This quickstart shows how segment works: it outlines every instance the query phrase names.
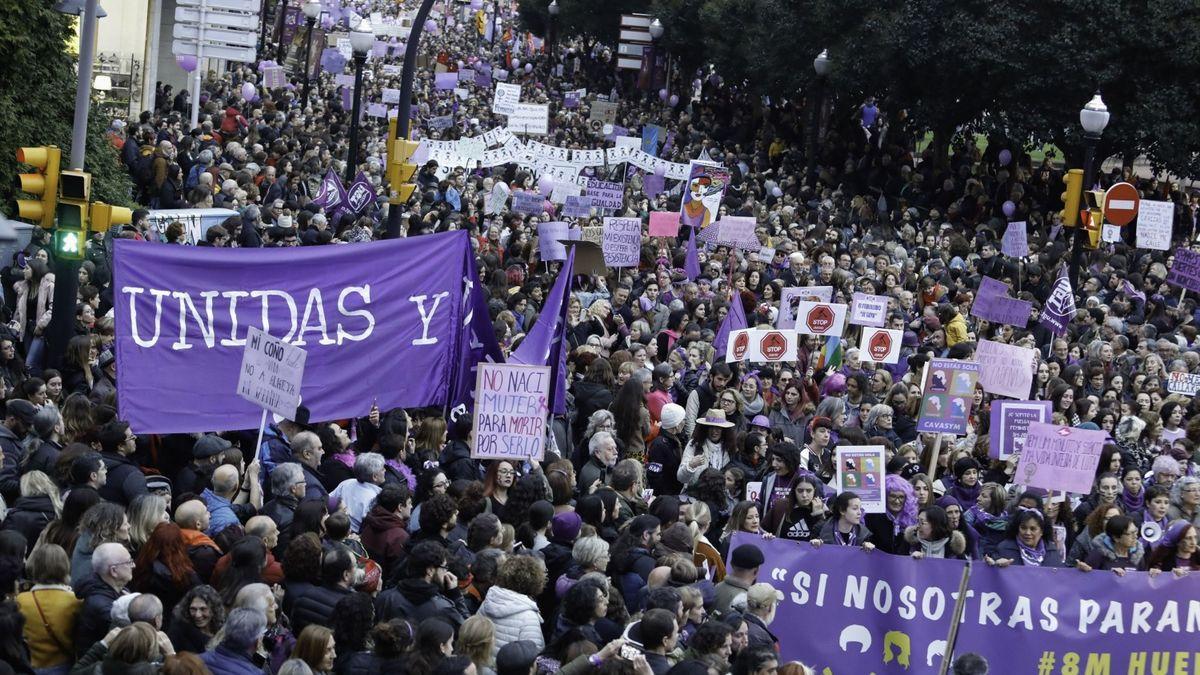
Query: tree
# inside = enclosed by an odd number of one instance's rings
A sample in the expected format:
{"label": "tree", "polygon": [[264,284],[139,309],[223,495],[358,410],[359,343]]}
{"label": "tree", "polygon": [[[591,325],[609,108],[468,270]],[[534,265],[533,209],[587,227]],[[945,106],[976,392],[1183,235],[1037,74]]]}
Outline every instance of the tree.
{"label": "tree", "polygon": [[[75,56],[65,48],[73,33],[72,18],[54,11],[54,0],[24,0],[4,3],[5,11],[0,13],[0,52],[6,56],[0,60],[0,82],[9,83],[0,89],[0,183],[0,209],[11,216],[16,195],[15,176],[18,171],[14,153],[18,147],[52,144],[62,148],[64,159],[69,155],[76,81]],[[130,205],[131,182],[127,174],[121,170],[116,152],[104,135],[105,121],[94,106],[90,115],[85,168],[93,173],[93,198],[115,204]]]}

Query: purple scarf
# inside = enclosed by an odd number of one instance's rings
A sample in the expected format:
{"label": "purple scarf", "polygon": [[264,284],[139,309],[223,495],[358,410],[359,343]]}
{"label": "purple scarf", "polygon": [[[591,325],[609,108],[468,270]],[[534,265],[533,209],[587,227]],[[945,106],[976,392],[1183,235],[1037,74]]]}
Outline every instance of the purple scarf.
{"label": "purple scarf", "polygon": [[983,486],[981,481],[977,480],[974,486],[968,487],[960,483],[951,475],[942,476],[943,484],[948,480],[952,483],[947,488],[945,494],[953,496],[962,504],[975,504],[977,501]]}
{"label": "purple scarf", "polygon": [[1131,513],[1135,511],[1141,510],[1144,506],[1145,490],[1141,490],[1135,495],[1131,495],[1126,488],[1120,493],[1120,499],[1124,506],[1127,513]]}
{"label": "purple scarf", "polygon": [[1043,540],[1039,540],[1036,548],[1029,547],[1022,543],[1019,538],[1015,540],[1020,550],[1024,566],[1032,566],[1037,567],[1042,565],[1046,552],[1046,548]]}
{"label": "purple scarf", "polygon": [[404,477],[411,493],[415,493],[416,487],[416,480],[410,468],[403,463],[395,459],[386,460],[386,464],[394,469]]}

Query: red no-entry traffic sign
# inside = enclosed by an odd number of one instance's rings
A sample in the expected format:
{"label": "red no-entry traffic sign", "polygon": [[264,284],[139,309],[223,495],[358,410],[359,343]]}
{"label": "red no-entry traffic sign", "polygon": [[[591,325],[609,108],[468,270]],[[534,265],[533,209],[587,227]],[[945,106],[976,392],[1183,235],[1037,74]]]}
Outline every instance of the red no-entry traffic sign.
{"label": "red no-entry traffic sign", "polygon": [[1110,187],[1105,194],[1103,211],[1106,219],[1115,225],[1122,226],[1129,224],[1137,215],[1140,202],[1140,198],[1136,189],[1133,185],[1125,182],[1119,182]]}

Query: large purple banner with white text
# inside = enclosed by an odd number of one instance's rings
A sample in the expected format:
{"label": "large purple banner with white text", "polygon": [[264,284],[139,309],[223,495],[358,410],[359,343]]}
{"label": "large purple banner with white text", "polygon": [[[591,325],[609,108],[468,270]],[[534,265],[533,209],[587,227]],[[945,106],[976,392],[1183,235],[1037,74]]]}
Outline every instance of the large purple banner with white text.
{"label": "large purple banner with white text", "polygon": [[117,240],[114,257],[114,293],[119,410],[137,434],[256,428],[262,411],[235,393],[248,328],[252,325],[308,351],[301,396],[313,422],[365,415],[375,401],[382,410],[445,403],[457,373],[463,342],[464,279],[473,260],[465,231],[365,244],[280,249],[220,249],[153,245],[127,240]]}
{"label": "large purple banner with white text", "polygon": [[[1082,572],[1071,568],[993,567],[973,562],[953,652],[957,655],[973,652],[986,658],[993,673],[1036,673],[1040,675],[1192,672],[1196,665],[1195,645],[1200,637],[1200,577],[1193,573],[1180,579],[1168,572],[1152,578],[1146,572],[1129,572],[1120,577],[1109,571]],[[936,673],[945,649],[965,562],[914,558],[828,545],[816,550],[809,544],[738,534],[731,548],[745,542],[758,545],[766,556],[757,578],[776,587],[783,596],[770,629],[779,637],[782,657],[836,673]]]}

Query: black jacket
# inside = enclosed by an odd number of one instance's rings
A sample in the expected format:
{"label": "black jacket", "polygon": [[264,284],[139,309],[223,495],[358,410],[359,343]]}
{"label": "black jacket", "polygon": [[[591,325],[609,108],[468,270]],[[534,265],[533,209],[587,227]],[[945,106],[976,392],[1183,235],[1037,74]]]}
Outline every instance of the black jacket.
{"label": "black jacket", "polygon": [[294,513],[299,501],[296,497],[289,495],[283,495],[275,498],[264,504],[262,509],[259,514],[270,517],[276,524],[280,532],[286,531],[291,524],[294,518]]}
{"label": "black jacket", "polygon": [[677,495],[683,493],[683,486],[677,478],[677,471],[682,460],[683,447],[679,439],[670,433],[663,430],[651,444],[648,453],[648,462],[646,468],[647,487],[653,489],[656,496],[667,495]]}
{"label": "black jacket", "polygon": [[379,594],[375,601],[377,622],[388,621],[394,618],[406,618],[415,625],[428,618],[437,617],[451,624],[456,630],[469,616],[468,608],[460,592],[456,589],[447,593],[436,585],[423,579],[411,578],[403,581]]}
{"label": "black jacket", "polygon": [[897,533],[892,521],[886,514],[872,513],[865,516],[864,523],[871,532],[871,542],[882,552],[899,555],[906,555],[910,552],[908,544],[905,540],[903,530]]}
{"label": "black jacket", "polygon": [[313,469],[306,464],[300,463],[306,482],[306,492],[303,501],[314,500],[328,501],[328,491],[324,485],[324,476],[318,471]]}
{"label": "black jacket", "polygon": [[608,409],[613,401],[614,396],[612,391],[601,383],[586,381],[575,382],[573,388],[576,410],[576,417],[574,427],[574,441],[577,445],[582,439],[591,415],[596,411]]}
{"label": "black jacket", "polygon": [[352,593],[352,589],[321,585],[309,587],[294,600],[290,616],[293,633],[298,634],[306,626],[310,624],[328,625],[332,620],[334,609],[338,601]]}
{"label": "black jacket", "polygon": [[110,628],[111,620],[111,610],[113,602],[123,594],[95,575],[93,574],[82,582],[76,590],[76,596],[84,601],[77,616],[74,635],[74,644],[77,655],[81,655],[96,642],[103,638]]}
{"label": "black jacket", "polygon": [[449,481],[464,479],[473,481],[481,479],[477,463],[470,456],[470,448],[465,442],[456,440],[447,444],[443,450],[439,459],[442,471]]}
{"label": "black jacket", "polygon": [[57,463],[60,452],[63,446],[58,442],[46,440],[42,442],[34,453],[28,457],[21,473],[27,473],[34,470],[41,471],[57,483]]}
{"label": "black jacket", "polygon": [[19,497],[9,510],[0,529],[19,532],[25,537],[27,544],[27,556],[31,551],[41,532],[56,516],[52,501],[49,496],[43,495]]}
{"label": "black jacket", "polygon": [[99,488],[99,495],[106,500],[127,507],[135,497],[148,492],[145,476],[140,469],[130,458],[114,453],[103,452],[102,456],[109,472],[105,485]]}
{"label": "black jacket", "polygon": [[6,503],[14,503],[19,495],[20,468],[25,456],[24,449],[18,437],[6,426],[0,423],[0,449],[3,453],[3,460],[0,466],[0,494],[4,499]]}

